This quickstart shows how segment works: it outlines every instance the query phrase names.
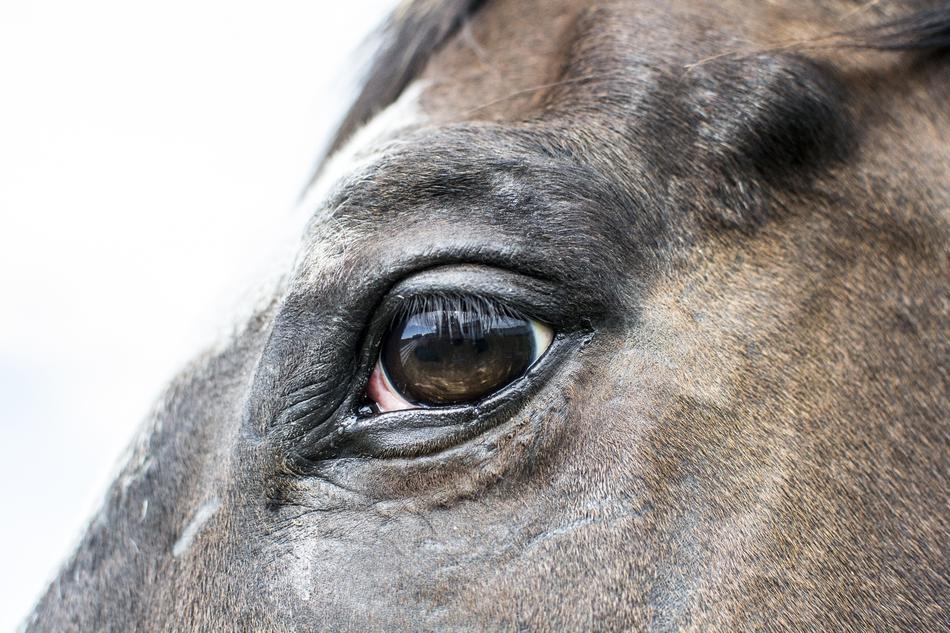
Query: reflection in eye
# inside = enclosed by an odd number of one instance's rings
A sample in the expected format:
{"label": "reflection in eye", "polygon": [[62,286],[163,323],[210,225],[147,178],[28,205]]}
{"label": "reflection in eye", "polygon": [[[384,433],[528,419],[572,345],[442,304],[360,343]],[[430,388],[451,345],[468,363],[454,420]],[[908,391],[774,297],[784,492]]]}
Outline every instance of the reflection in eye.
{"label": "reflection in eye", "polygon": [[472,297],[438,297],[416,299],[393,324],[383,341],[378,362],[370,379],[367,395],[381,412],[412,408],[454,405],[475,402],[495,392],[523,375],[550,345],[553,335],[551,328],[540,322],[488,301]]}

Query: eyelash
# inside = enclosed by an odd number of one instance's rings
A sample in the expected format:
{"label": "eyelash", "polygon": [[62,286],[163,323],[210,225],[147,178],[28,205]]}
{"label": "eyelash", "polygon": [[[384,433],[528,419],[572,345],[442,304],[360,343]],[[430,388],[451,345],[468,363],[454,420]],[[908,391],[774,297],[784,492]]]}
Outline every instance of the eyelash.
{"label": "eyelash", "polygon": [[490,298],[471,294],[441,293],[431,293],[401,299],[399,305],[393,310],[389,325],[390,330],[410,316],[432,320],[422,322],[440,329],[444,321],[438,316],[447,313],[460,313],[470,316],[472,321],[491,326],[497,325],[499,321],[512,318],[527,319],[532,317],[520,311]]}

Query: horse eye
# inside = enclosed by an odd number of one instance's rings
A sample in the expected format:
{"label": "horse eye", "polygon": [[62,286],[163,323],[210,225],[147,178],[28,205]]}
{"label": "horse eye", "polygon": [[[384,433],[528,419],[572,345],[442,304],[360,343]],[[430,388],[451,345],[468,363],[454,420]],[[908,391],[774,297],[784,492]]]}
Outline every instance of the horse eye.
{"label": "horse eye", "polygon": [[405,409],[454,405],[475,402],[497,391],[523,375],[549,347],[553,337],[551,328],[537,320],[514,314],[485,310],[482,306],[462,304],[450,307],[425,308],[411,312],[393,324],[382,344],[379,359],[370,380],[366,394],[381,412]]}

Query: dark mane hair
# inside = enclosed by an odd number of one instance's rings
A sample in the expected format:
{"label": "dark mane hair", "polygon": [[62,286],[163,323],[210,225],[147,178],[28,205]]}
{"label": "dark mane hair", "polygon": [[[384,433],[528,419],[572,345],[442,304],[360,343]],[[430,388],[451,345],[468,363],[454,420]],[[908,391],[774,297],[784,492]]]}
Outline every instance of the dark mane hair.
{"label": "dark mane hair", "polygon": [[[383,24],[376,36],[381,42],[358,95],[336,132],[318,164],[318,170],[324,159],[338,149],[352,134],[375,114],[396,100],[402,91],[422,69],[429,58],[487,0],[404,0]],[[830,37],[839,45],[890,51],[923,51],[930,52],[950,50],[950,1],[941,6],[917,10],[899,18],[856,30],[842,31]]]}
{"label": "dark mane hair", "polygon": [[468,17],[484,4],[486,0],[403,0],[383,24],[374,37],[380,44],[358,95],[325,151],[324,157],[329,156],[354,132],[380,110],[395,101],[403,90],[421,70],[433,52],[457,30]]}

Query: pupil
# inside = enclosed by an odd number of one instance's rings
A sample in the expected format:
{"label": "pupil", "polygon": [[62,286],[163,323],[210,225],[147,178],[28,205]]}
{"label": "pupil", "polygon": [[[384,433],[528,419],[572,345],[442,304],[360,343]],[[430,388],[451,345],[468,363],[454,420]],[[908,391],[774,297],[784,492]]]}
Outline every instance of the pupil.
{"label": "pupil", "polygon": [[522,375],[535,359],[535,338],[530,321],[516,316],[494,315],[489,319],[473,311],[454,310],[450,311],[424,311],[411,315],[394,326],[381,351],[381,363],[393,388],[411,403],[429,405],[449,405],[475,401],[497,390]]}

